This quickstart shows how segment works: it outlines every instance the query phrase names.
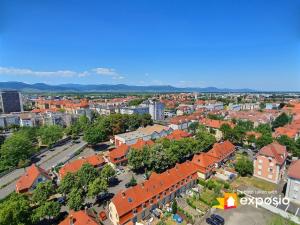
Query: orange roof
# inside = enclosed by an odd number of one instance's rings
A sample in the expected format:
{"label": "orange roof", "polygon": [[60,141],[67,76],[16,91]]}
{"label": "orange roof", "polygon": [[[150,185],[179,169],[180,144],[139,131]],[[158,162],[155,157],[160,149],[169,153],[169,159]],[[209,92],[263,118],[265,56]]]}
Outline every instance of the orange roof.
{"label": "orange roof", "polygon": [[218,161],[215,157],[211,156],[207,153],[201,153],[197,155],[194,155],[192,162],[196,164],[199,168],[199,171],[203,173],[209,172],[213,167],[215,163],[218,163]]}
{"label": "orange roof", "polygon": [[218,159],[220,161],[224,159],[235,151],[235,147],[230,141],[226,140],[226,141],[220,143],[216,143],[214,144],[212,149],[207,152],[207,154]]}
{"label": "orange roof", "polygon": [[295,160],[297,161],[292,162],[288,170],[288,177],[290,177],[296,179],[300,179],[300,160]]}
{"label": "orange roof", "polygon": [[81,210],[83,211],[76,211],[78,212],[72,211],[71,211],[67,217],[61,222],[60,221],[59,225],[70,225],[70,223],[73,219],[73,225],[98,225],[98,223],[91,217],[85,213],[85,211]]}
{"label": "orange roof", "polygon": [[219,129],[223,124],[227,124],[231,127],[235,126],[234,125],[232,122],[228,121],[216,120],[205,118],[204,118],[200,120],[200,124],[201,123],[206,126],[209,127],[215,128]]}
{"label": "orange roof", "polygon": [[39,167],[34,164],[31,165],[31,166],[27,168],[26,172],[19,178],[16,184],[16,192],[21,192],[26,191],[31,188],[34,183],[38,177],[42,175],[43,176],[48,179],[50,179],[50,178],[47,172],[43,169]]}
{"label": "orange roof", "polygon": [[189,137],[192,135],[187,132],[182,130],[176,130],[174,131],[170,134],[167,136],[166,137],[167,139],[172,140],[179,140],[183,138]]}
{"label": "orange roof", "polygon": [[141,210],[143,203],[149,204],[149,200],[153,200],[154,205],[157,201],[156,196],[168,190],[168,195],[176,190],[171,191],[170,188],[175,185],[179,182],[190,178],[197,179],[197,166],[189,161],[181,164],[177,164],[174,168],[168,170],[160,174],[152,173],[149,179],[140,184],[139,184],[134,187],[119,192],[113,197],[112,202],[115,206],[119,216],[121,225],[135,216],[132,212],[133,209]]}
{"label": "orange roof", "polygon": [[94,166],[95,167],[99,166],[105,163],[105,161],[102,156],[98,155],[93,155],[86,158],[78,159],[73,161],[66,164],[59,170],[59,174],[62,179],[68,172],[73,173],[77,172],[82,166],[84,163],[88,163]]}
{"label": "orange roof", "polygon": [[252,136],[253,135],[256,139],[262,136],[262,134],[258,132],[253,131],[250,131],[246,132],[247,137],[248,136]]}
{"label": "orange roof", "polygon": [[143,149],[143,147],[147,146],[151,146],[155,144],[152,140],[145,141],[142,139],[138,139],[136,143],[131,145],[130,147],[137,150]]}
{"label": "orange roof", "polygon": [[114,149],[109,152],[109,157],[111,162],[113,163],[117,163],[119,158],[121,158],[125,157],[129,150],[129,146],[125,144],[121,144],[119,147]]}
{"label": "orange roof", "polygon": [[259,152],[258,151],[258,155],[263,155],[269,157],[271,157],[275,159],[277,163],[278,164],[280,165],[284,163],[286,159],[288,154],[285,146],[281,145],[277,142],[274,142],[270,144],[261,148]]}

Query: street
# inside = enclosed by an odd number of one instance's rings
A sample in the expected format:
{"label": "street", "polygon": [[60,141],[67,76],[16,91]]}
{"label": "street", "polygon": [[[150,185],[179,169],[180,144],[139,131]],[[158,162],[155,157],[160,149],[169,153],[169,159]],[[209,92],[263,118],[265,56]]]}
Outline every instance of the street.
{"label": "street", "polygon": [[[67,158],[73,154],[79,149],[86,145],[86,142],[81,141],[80,143],[76,144],[69,142],[64,145],[55,148],[51,151],[49,150],[46,152],[40,155],[36,162],[37,165],[46,170],[52,169],[51,168],[51,167],[56,165],[61,162],[64,162]],[[8,195],[15,190],[15,187],[17,179],[25,172],[24,168],[20,169],[17,169],[6,175],[0,178],[1,189],[0,190],[0,199],[4,198]]]}

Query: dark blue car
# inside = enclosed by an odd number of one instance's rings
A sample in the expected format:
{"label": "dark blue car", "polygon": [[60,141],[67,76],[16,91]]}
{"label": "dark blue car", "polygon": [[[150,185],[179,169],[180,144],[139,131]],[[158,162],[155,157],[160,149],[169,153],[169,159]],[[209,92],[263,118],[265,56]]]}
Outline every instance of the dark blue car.
{"label": "dark blue car", "polygon": [[215,214],[212,214],[211,217],[214,221],[218,222],[220,225],[224,225],[225,223],[225,222],[224,218],[219,215]]}

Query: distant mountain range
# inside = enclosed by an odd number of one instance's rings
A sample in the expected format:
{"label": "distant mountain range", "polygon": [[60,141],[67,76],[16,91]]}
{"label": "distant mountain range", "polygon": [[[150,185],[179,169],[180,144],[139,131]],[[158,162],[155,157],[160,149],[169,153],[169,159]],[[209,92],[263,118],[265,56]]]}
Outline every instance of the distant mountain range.
{"label": "distant mountain range", "polygon": [[17,82],[11,81],[13,82],[0,82],[0,89],[12,89],[25,92],[255,92],[255,90],[247,89],[231,89],[225,88],[207,87],[203,88],[191,87],[186,87],[184,88],[167,85],[156,86],[150,85],[152,86],[139,86],[120,84],[110,85],[112,84],[99,84],[91,85],[93,84],[88,85],[78,84],[70,84],[50,85],[42,83],[29,84],[21,82]]}

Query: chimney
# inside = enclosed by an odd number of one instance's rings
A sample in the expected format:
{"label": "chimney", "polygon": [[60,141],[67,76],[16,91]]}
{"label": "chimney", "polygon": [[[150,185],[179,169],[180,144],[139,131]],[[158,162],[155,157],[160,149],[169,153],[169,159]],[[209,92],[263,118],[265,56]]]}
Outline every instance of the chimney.
{"label": "chimney", "polygon": [[141,187],[144,188],[144,183],[141,183]]}
{"label": "chimney", "polygon": [[122,193],[122,197],[125,198],[126,194],[123,190]]}
{"label": "chimney", "polygon": [[74,225],[75,221],[75,218],[74,220],[72,213],[69,217],[69,219],[70,225]]}
{"label": "chimney", "polygon": [[169,172],[171,171],[167,170],[168,175],[171,173]]}

